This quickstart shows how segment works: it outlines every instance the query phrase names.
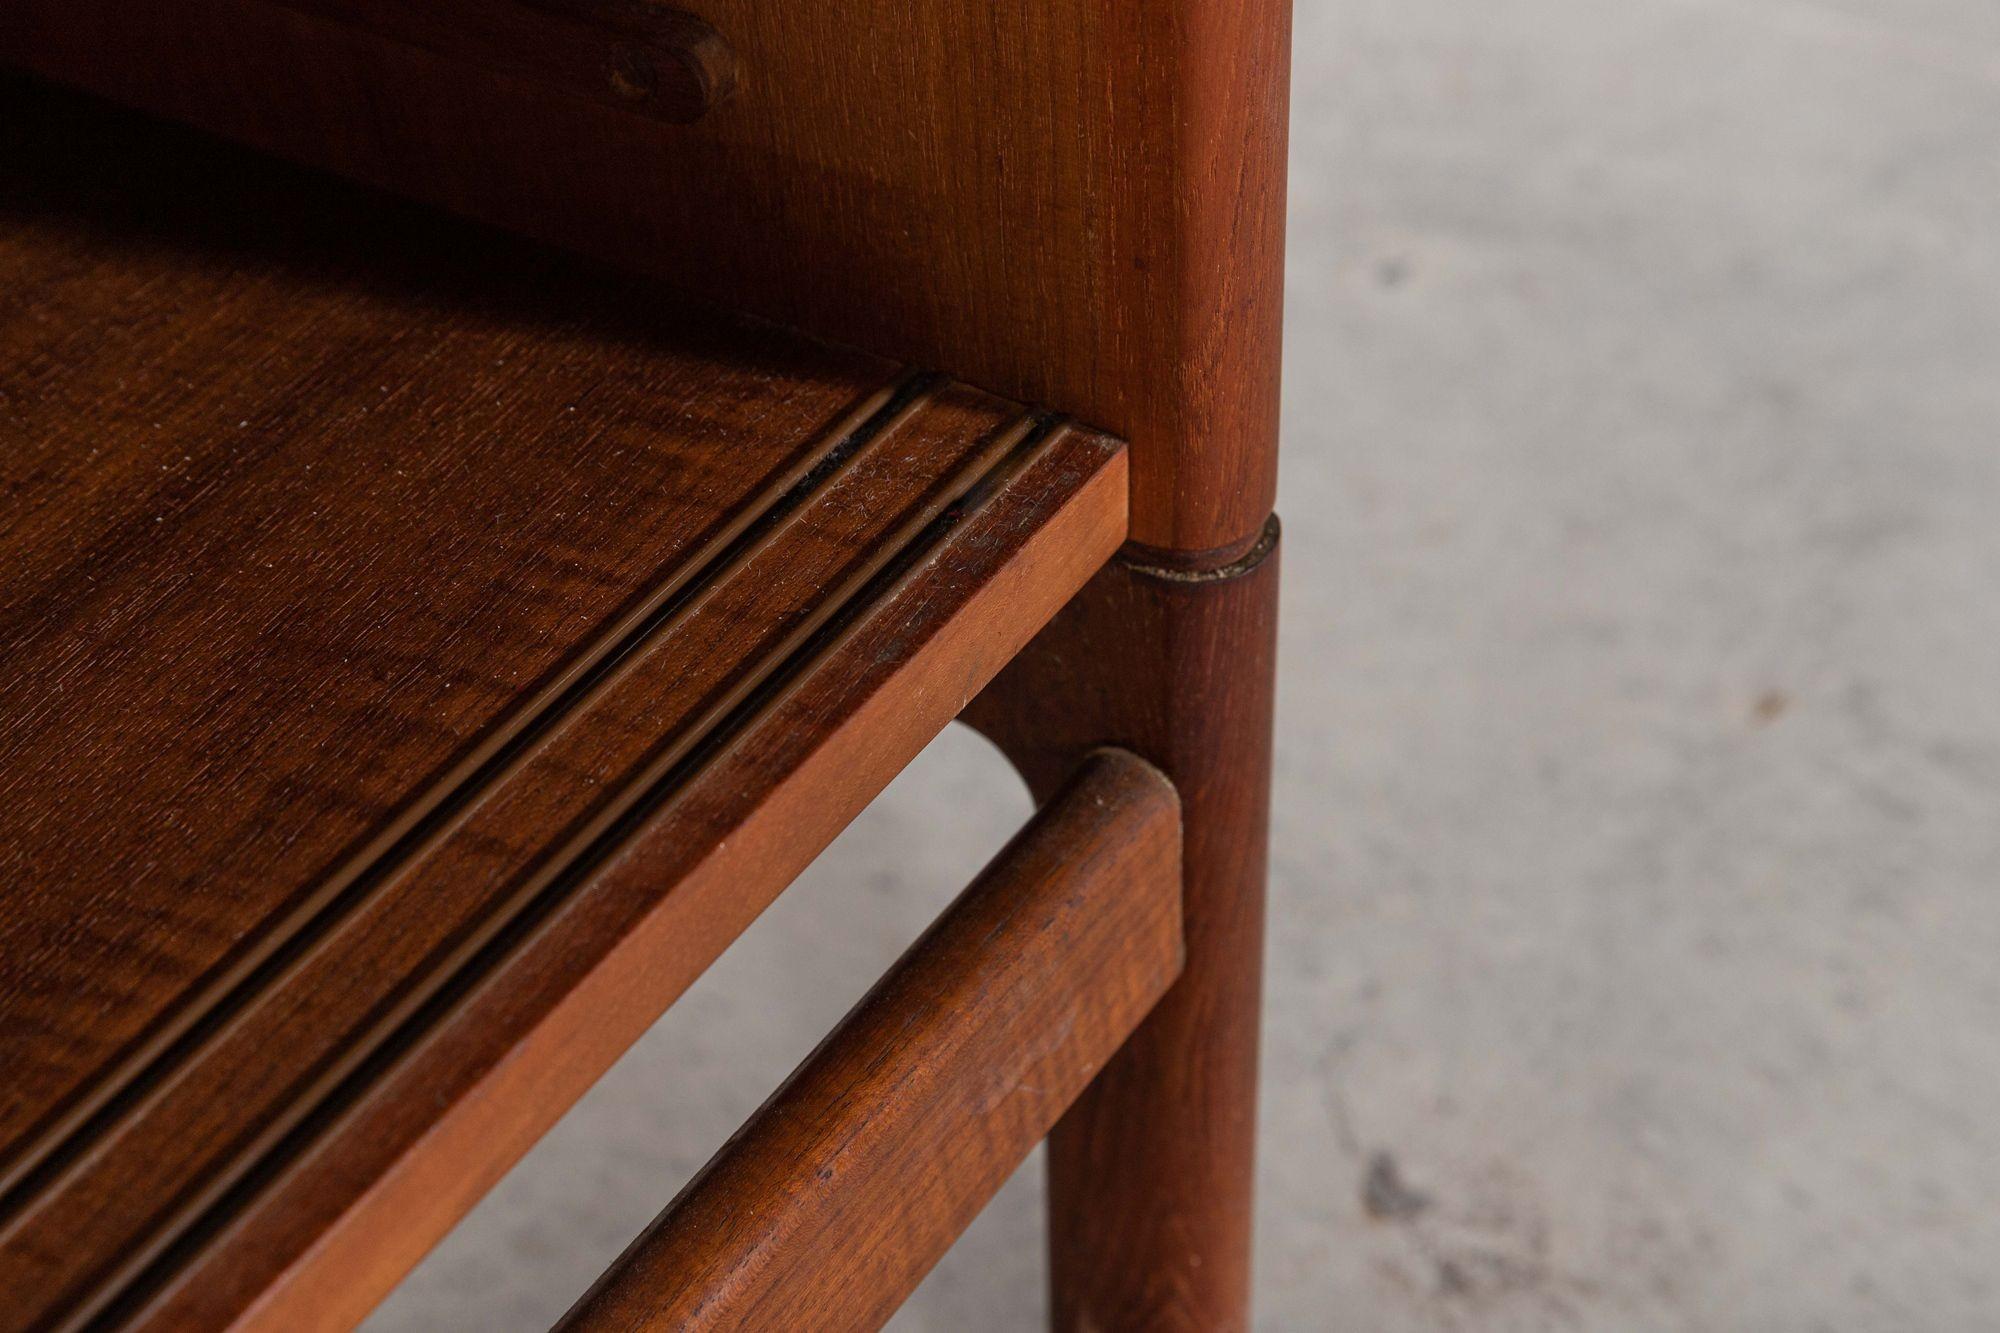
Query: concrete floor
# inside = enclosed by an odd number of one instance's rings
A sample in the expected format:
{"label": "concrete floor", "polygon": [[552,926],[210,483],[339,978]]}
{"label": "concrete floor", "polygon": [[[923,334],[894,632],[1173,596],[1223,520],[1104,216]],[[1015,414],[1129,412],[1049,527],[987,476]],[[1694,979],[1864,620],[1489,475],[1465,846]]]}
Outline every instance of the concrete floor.
{"label": "concrete floor", "polygon": [[[1261,1198],[1260,1329],[1980,1329],[2000,1326],[2000,603],[2000,5],[1960,0],[1300,0],[1283,508],[1289,537]],[[564,1307],[1008,833],[1026,802],[983,742],[948,734],[384,1307],[375,1330],[541,1328]],[[1042,1309],[1037,1172],[1014,1181],[896,1322],[901,1333],[1035,1329]]]}

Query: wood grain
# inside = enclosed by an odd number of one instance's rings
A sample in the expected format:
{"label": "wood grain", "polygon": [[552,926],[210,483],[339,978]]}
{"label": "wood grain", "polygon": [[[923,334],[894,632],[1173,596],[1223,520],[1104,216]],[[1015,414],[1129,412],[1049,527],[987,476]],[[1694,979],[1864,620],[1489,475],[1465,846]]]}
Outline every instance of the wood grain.
{"label": "wood grain", "polygon": [[10,498],[0,610],[0,842],[8,883],[0,962],[7,1190],[0,1198],[0,1327],[72,1326],[97,1316],[174,1328],[220,1326],[258,1309],[279,1328],[337,1326],[356,1319],[1038,627],[1123,537],[1125,471],[1117,443],[961,386],[678,301],[504,239],[468,231],[48,92],[0,84],[0,136],[17,185],[0,208],[0,486]]}
{"label": "wood grain", "polygon": [[1249,1328],[1252,1193],[1278,570],[1276,520],[1256,547],[1233,565],[1198,572],[1115,559],[975,702],[964,719],[999,743],[1040,795],[1049,795],[1078,756],[1107,743],[1132,750],[1169,774],[1183,802],[1185,970],[1172,989],[1057,1128],[1050,1140],[1050,1233],[1054,1326],[1063,1333],[1132,1329],[1163,1333],[1238,1333]]}
{"label": "wood grain", "polygon": [[1159,998],[1180,968],[1177,799],[1164,776],[1126,753],[1095,754],[585,1296],[559,1327],[568,1330],[807,1328],[832,1333],[879,1328]]}
{"label": "wood grain", "polygon": [[21,1137],[118,1051],[145,1038],[149,1016],[220,967],[253,921],[326,879],[352,879],[417,786],[451,787],[497,733],[520,734],[524,696],[544,705],[652,590],[692,576],[753,512],[883,401],[895,368],[741,324],[692,320],[526,247],[436,224],[353,190],[329,190],[235,152],[10,83],[0,93],[10,187],[5,198],[1,487],[9,497],[0,589],[0,827],[11,889],[0,937],[0,992],[15,1023],[1,1032],[0,1140],[11,1163]]}
{"label": "wood grain", "polygon": [[1043,402],[1133,440],[1133,539],[1226,562],[1253,543],[1273,502],[1281,316],[1289,24],[1288,0],[1163,0],[1126,4],[909,4],[901,0],[689,0],[738,55],[738,91],[692,127],[675,126],[466,65],[269,0],[190,0],[138,7],[123,0],[12,0],[0,9],[0,58],[452,209],[669,278],[743,309],[952,372],[1025,401]]}

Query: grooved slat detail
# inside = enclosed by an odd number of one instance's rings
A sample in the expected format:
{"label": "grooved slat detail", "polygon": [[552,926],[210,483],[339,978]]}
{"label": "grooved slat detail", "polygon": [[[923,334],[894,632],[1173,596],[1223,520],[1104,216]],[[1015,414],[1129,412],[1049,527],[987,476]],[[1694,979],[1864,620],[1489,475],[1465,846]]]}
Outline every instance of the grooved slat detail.
{"label": "grooved slat detail", "polygon": [[566,716],[582,709],[637,646],[672,626],[677,598],[752,536],[791,513],[864,442],[920,405],[921,379],[908,377],[870,395],[746,506],[681,567],[496,727],[438,783],[415,796],[368,844],[259,938],[204,989],[187,997],[128,1058],[106,1069],[68,1114],[20,1151],[0,1174],[0,1238],[26,1193],[44,1183],[51,1164],[78,1154],[109,1112],[137,1113],[130,1101],[163,1076],[161,1067],[179,1063],[216,1022],[277,982],[269,973],[294,961],[300,942],[328,931],[354,898],[377,886],[396,866],[451,835],[465,806],[518,770],[531,743]]}
{"label": "grooved slat detail", "polygon": [[[790,678],[691,772],[682,776],[552,913],[533,922],[481,980],[319,1132],[318,1146],[264,1183],[222,1233],[160,1274],[128,1311],[140,1326],[165,1330],[230,1322],[254,1302],[254,1328],[341,1327],[362,1315],[633,1038],[643,1030],[978,689],[1117,546],[1123,534],[1124,456],[1103,438],[1059,429],[982,503],[953,522],[937,547],[924,549]],[[285,1261],[309,1241],[316,1241],[310,1264]],[[376,1181],[358,1200],[346,1193],[357,1179]]]}
{"label": "grooved slat detail", "polygon": [[[924,547],[926,530],[978,484],[1017,461],[1033,422],[1026,417],[981,439],[953,473],[932,481],[929,466],[913,474],[926,488],[878,545],[853,544],[861,563],[842,583],[773,585],[771,565],[811,559],[796,528],[839,526],[819,511],[853,504],[856,489],[878,504],[896,498],[877,478],[855,475],[899,444],[901,466],[953,457],[924,410],[946,405],[923,395],[908,401],[848,467],[698,586],[685,610],[625,658],[626,671],[608,680],[511,776],[522,796],[502,787],[482,794],[481,807],[384,881],[377,894],[311,944],[302,962],[176,1070],[160,1095],[111,1130],[88,1168],[50,1188],[35,1224],[45,1240],[66,1212],[99,1205],[142,1160],[155,1181],[170,1181],[168,1166],[178,1161],[191,1193],[169,1218],[121,1248],[114,1276],[93,1275],[95,1296],[70,1314],[80,1323],[190,1233],[219,1224],[239,1183],[299,1146],[312,1119],[382,1060],[484,970],[520,921],[547,913],[593,862],[605,859],[658,801],[697,771],[704,749],[754,720],[765,687],[810,659],[817,634],[860,599],[884,597],[874,578]],[[284,1099],[225,1156],[207,1159],[184,1152],[174,1128],[227,1088],[240,1097],[261,1085]],[[703,631],[715,622],[743,622],[774,585],[804,589],[814,598],[767,618],[785,628],[742,661],[720,652]],[[408,975],[384,974],[382,989],[348,991],[350,1005],[371,1001],[353,1038],[332,986],[336,977],[382,966],[415,933],[441,941]],[[566,752],[597,751],[612,729],[643,742],[636,771],[601,782],[602,796],[576,786]],[[683,689],[704,672],[725,690],[681,722],[664,725],[657,739],[606,714],[658,707],[664,690]],[[517,823],[537,832],[519,843],[520,875],[487,853]],[[466,898],[463,885],[505,882],[500,893],[468,903],[455,929],[444,905]],[[312,1036],[278,1057],[269,1043],[308,1018]],[[302,1088],[287,1079],[291,1069],[310,1071]],[[544,830],[576,829],[543,846]],[[340,1038],[320,1050],[321,1033]]]}

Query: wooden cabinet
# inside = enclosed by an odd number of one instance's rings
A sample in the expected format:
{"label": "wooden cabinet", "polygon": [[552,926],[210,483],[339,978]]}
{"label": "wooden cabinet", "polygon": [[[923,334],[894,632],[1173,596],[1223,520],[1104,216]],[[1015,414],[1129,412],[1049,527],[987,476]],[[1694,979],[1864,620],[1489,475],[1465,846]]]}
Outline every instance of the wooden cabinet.
{"label": "wooden cabinet", "polygon": [[[0,126],[0,661],[0,1328],[342,1326],[361,1316],[935,733],[963,711],[1017,760],[1048,808],[768,1114],[802,1116],[825,1132],[756,1128],[573,1318],[680,1308],[769,1229],[710,1233],[686,1217],[768,1201],[789,1249],[775,1279],[701,1306],[720,1328],[832,1301],[849,1232],[891,1256],[824,1325],[878,1320],[1087,1083],[1055,1139],[1058,1322],[1069,1328],[1233,1328],[1244,1320],[1276,537],[1271,506],[1282,236],[1286,18],[1282,4],[947,6],[718,0],[683,11],[594,0],[185,0],[172,6],[20,0],[0,16]],[[991,1147],[904,1218],[885,1147],[847,1192],[786,1193],[848,1120],[922,1144],[961,1124]],[[1053,1088],[1024,1119],[966,1112],[973,1057]],[[883,1059],[924,1083],[842,1081]],[[1044,1038],[1083,1013],[1056,1066]]]}

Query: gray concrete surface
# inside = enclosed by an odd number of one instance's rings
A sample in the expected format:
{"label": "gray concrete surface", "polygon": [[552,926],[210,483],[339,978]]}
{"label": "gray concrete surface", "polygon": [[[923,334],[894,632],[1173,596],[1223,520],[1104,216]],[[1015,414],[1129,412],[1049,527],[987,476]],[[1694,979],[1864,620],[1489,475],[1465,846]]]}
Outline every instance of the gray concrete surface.
{"label": "gray concrete surface", "polygon": [[[1260,1329],[1967,1330],[2000,1327],[2000,487],[2000,5],[1958,0],[1300,0],[1284,503],[1289,544],[1261,1192]],[[376,1330],[536,1328],[558,1313],[1005,835],[1026,804],[982,742],[953,733],[932,750],[380,1312]],[[902,1333],[1034,1329],[1043,1305],[1034,1171],[1012,1183],[897,1321]]]}

